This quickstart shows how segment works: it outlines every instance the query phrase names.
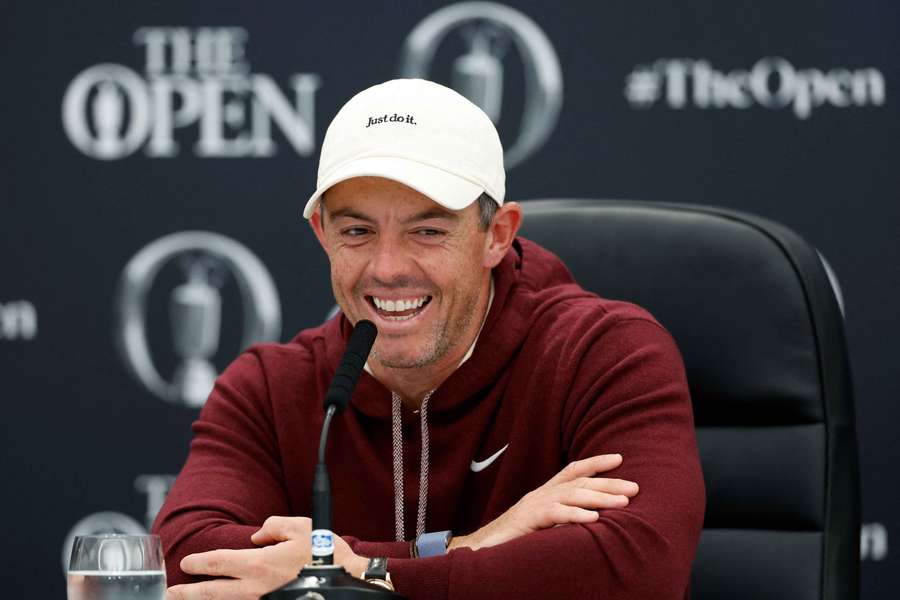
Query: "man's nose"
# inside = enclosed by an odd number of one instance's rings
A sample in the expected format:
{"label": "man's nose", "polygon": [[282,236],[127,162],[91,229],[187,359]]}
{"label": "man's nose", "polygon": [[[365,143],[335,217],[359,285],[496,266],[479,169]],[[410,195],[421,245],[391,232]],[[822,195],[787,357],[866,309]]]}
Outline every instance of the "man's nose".
{"label": "man's nose", "polygon": [[408,279],[412,274],[412,258],[408,250],[401,240],[386,236],[382,236],[376,241],[373,254],[368,266],[369,275],[376,280],[388,285],[397,284]]}

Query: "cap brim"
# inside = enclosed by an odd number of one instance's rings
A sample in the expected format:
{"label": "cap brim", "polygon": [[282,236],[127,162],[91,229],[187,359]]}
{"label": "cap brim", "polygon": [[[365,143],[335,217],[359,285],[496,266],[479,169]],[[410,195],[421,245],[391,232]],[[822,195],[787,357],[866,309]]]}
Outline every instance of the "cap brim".
{"label": "cap brim", "polygon": [[399,182],[425,195],[442,206],[451,210],[461,210],[471,204],[485,191],[483,187],[441,169],[422,163],[398,157],[367,157],[352,161],[337,169],[321,182],[306,204],[302,216],[308,219],[316,209],[320,197],[328,189],[338,183],[355,177],[368,176],[382,177]]}

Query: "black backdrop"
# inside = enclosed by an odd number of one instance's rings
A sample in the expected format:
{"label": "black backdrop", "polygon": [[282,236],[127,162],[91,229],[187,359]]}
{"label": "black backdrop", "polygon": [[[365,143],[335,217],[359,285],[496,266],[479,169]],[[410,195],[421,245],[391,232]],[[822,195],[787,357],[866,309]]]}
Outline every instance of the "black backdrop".
{"label": "black backdrop", "polygon": [[4,404],[5,596],[64,597],[63,557],[67,537],[81,531],[144,528],[186,455],[191,428],[211,373],[222,369],[250,340],[290,338],[297,330],[320,322],[333,305],[323,256],[298,213],[315,183],[316,157],[326,125],[341,103],[363,87],[413,71],[472,92],[495,113],[506,146],[521,145],[508,173],[508,198],[606,197],[710,204],[758,213],[794,228],[826,256],[842,286],[855,382],[863,485],[863,598],[893,598],[900,580],[888,540],[900,530],[895,429],[898,418],[897,340],[900,321],[894,314],[900,294],[897,111],[900,5],[890,0],[631,2],[602,3],[511,2],[462,4],[366,2],[299,3],[165,2],[16,3],[5,7],[2,64],[3,174],[0,192],[0,395]]}

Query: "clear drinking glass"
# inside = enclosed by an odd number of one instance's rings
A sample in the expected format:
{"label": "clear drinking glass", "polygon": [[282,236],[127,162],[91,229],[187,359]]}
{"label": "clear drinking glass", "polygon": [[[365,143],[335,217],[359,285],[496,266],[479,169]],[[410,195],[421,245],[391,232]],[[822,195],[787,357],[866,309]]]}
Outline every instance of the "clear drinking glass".
{"label": "clear drinking glass", "polygon": [[161,542],[157,535],[137,535],[104,534],[100,535],[77,536],[74,541],[68,573],[67,594],[68,600],[164,600],[166,587],[165,569]]}

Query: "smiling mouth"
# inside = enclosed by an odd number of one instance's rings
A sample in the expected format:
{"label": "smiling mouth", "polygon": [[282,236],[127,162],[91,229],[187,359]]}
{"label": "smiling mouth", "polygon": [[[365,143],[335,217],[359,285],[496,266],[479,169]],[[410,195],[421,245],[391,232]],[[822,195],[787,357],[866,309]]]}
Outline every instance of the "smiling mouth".
{"label": "smiling mouth", "polygon": [[389,321],[404,321],[412,319],[422,312],[428,305],[432,299],[432,296],[428,295],[410,298],[398,299],[383,299],[375,296],[367,295],[365,299],[373,309],[378,316]]}

